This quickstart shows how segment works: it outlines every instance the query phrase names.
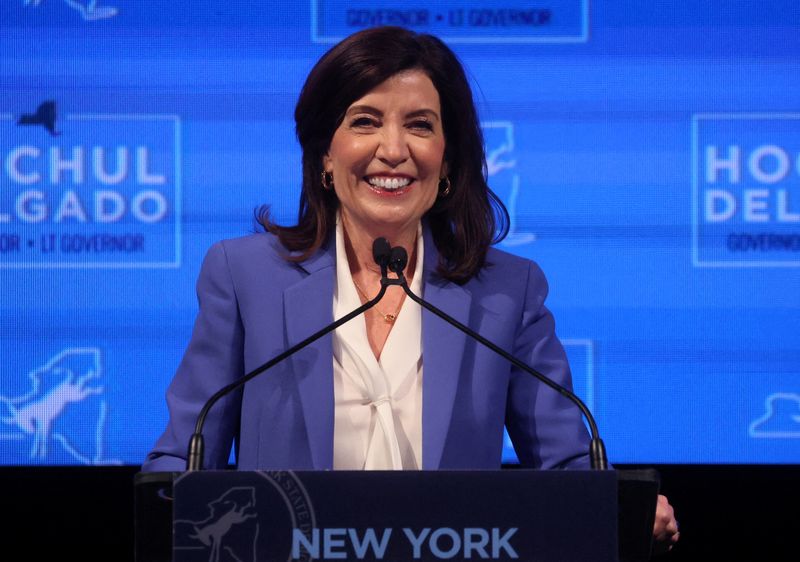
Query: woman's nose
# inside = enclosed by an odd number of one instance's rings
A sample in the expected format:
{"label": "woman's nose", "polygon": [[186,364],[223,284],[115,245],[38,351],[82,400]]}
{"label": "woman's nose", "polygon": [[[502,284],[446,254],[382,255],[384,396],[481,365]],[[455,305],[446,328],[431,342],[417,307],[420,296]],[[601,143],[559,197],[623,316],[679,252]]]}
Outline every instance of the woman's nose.
{"label": "woman's nose", "polygon": [[402,129],[395,127],[385,127],[381,133],[380,141],[376,153],[376,157],[391,167],[395,167],[409,158],[410,154],[408,144]]}

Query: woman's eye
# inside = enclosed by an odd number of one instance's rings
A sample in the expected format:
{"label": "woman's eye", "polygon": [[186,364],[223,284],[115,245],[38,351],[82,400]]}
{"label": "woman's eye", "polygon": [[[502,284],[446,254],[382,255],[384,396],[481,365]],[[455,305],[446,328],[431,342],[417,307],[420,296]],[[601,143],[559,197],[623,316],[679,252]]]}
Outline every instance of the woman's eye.
{"label": "woman's eye", "polygon": [[433,124],[427,121],[423,120],[418,120],[420,121],[415,121],[411,123],[411,128],[416,129],[427,131],[433,131]]}
{"label": "woman's eye", "polygon": [[367,117],[356,117],[351,123],[351,127],[368,127],[373,126],[376,124],[374,119]]}

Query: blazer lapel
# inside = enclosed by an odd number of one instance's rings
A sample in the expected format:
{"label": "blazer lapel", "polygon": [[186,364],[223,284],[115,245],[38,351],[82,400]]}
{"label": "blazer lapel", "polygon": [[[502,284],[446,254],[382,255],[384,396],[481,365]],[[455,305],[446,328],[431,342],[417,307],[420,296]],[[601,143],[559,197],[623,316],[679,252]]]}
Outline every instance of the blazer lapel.
{"label": "blazer lapel", "polygon": [[[467,336],[427,310],[422,312],[423,365],[423,469],[439,469],[457,392],[464,348]],[[328,334],[291,357],[301,400],[314,469],[333,469],[334,402],[331,334]],[[335,278],[335,246],[332,236],[327,245],[309,259],[299,264],[309,275],[284,290],[284,319],[288,347],[296,344],[333,321],[332,307]],[[423,292],[424,299],[462,323],[468,324],[471,305],[471,294],[463,288],[443,279],[436,272],[438,254],[428,228],[423,228],[425,246]]]}
{"label": "blazer lapel", "polygon": [[[423,362],[423,410],[422,414],[423,446],[422,464],[424,469],[439,469],[444,447],[450,424],[458,385],[464,348],[467,336],[429,311],[423,309],[422,320]],[[428,302],[467,326],[471,303],[471,294],[461,287],[440,277],[436,272],[438,254],[428,229],[424,229],[425,243],[424,267],[425,277],[422,297]]]}
{"label": "blazer lapel", "polygon": [[[291,357],[299,392],[314,469],[332,469],[333,461],[334,399],[331,334],[327,334]],[[287,347],[298,343],[333,321],[332,301],[335,278],[335,247],[331,238],[326,245],[312,257],[299,264],[309,275],[284,290],[284,319],[287,338]]]}

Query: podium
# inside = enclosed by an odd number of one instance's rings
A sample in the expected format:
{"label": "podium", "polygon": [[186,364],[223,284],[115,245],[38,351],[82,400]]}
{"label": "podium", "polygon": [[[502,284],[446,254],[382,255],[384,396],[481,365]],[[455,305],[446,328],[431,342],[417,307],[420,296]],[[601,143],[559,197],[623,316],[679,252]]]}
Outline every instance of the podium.
{"label": "podium", "polygon": [[135,478],[136,510],[136,562],[185,562],[347,560],[505,560],[631,562],[649,559],[651,535],[659,482],[656,471],[545,471],[513,469],[493,471],[210,471],[137,474]]}

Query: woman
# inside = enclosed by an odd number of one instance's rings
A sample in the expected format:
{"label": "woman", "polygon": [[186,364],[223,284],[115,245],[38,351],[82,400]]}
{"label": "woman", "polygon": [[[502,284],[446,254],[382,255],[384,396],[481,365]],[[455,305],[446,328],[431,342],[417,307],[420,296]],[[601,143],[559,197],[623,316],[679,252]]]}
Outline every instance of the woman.
{"label": "woman", "polygon": [[[191,342],[168,394],[170,424],[145,463],[144,470],[183,470],[188,439],[201,406],[212,393],[376,295],[381,273],[372,256],[372,240],[382,236],[406,249],[410,258],[406,275],[413,291],[561,384],[571,385],[566,356],[554,333],[554,320],[544,304],[548,286],[540,269],[533,263],[489,247],[507,232],[507,212],[486,184],[482,137],[468,82],[455,55],[438,38],[389,27],[359,32],[329,50],[311,71],[298,101],[295,118],[303,156],[303,182],[298,225],[284,228],[260,216],[268,233],[217,243],[208,253],[198,283],[200,311]],[[578,410],[560,396],[439,319],[425,314],[397,287],[391,287],[378,305],[254,380],[212,409],[206,424],[206,467],[224,467],[234,442],[238,466],[243,469],[394,469],[499,468],[505,424],[522,464],[544,468],[588,467],[588,438]]]}

